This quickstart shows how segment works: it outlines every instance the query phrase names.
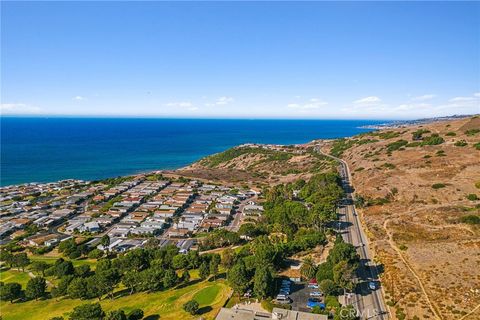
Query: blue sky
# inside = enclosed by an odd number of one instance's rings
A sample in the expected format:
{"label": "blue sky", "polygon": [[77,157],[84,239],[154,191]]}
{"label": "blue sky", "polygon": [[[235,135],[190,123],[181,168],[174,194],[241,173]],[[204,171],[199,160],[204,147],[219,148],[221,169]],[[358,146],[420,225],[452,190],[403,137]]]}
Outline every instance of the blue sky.
{"label": "blue sky", "polygon": [[2,1],[1,91],[2,114],[192,117],[266,118],[335,118],[400,119],[480,112],[480,2],[299,2],[10,2]]}

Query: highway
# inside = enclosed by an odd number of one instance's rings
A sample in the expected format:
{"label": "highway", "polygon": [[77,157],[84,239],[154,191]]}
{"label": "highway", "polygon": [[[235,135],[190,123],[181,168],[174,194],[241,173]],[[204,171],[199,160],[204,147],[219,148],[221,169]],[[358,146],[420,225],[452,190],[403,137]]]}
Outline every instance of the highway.
{"label": "highway", "polygon": [[[345,241],[355,246],[360,257],[360,266],[357,271],[357,286],[354,293],[347,299],[347,303],[354,305],[357,310],[360,319],[374,319],[379,320],[388,319],[389,315],[385,306],[376,264],[374,263],[368,246],[368,242],[360,222],[354,203],[354,191],[351,184],[351,176],[348,166],[345,161],[322,152],[319,147],[315,147],[316,151],[335,160],[340,164],[339,169],[345,194],[342,204],[338,207],[339,221],[338,227]],[[376,286],[375,291],[369,288],[369,282],[374,282]]]}

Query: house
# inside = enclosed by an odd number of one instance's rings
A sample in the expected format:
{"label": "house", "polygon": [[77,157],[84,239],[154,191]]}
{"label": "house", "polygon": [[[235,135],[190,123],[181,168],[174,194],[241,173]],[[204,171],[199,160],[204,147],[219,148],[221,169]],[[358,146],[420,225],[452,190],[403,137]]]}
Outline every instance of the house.
{"label": "house", "polygon": [[51,246],[59,242],[59,236],[55,234],[40,234],[42,235],[37,235],[29,238],[28,240],[28,244],[32,246],[38,247],[43,246]]}
{"label": "house", "polygon": [[84,231],[92,232],[93,233],[100,232],[101,230],[101,228],[98,222],[93,221],[91,222],[84,223],[83,228]]}

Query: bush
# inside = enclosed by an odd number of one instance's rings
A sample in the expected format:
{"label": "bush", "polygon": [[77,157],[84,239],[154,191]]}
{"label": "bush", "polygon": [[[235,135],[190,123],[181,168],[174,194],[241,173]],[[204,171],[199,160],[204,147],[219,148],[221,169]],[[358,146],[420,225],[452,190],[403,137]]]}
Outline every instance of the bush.
{"label": "bush", "polygon": [[395,169],[396,166],[394,164],[390,163],[385,163],[381,166],[388,169]]}
{"label": "bush", "polygon": [[387,151],[390,152],[397,150],[398,150],[402,147],[406,146],[408,143],[408,141],[404,140],[398,140],[394,142],[387,145]]}
{"label": "bush", "polygon": [[436,189],[440,189],[446,187],[446,185],[442,183],[435,183],[437,184],[433,184],[432,187],[432,188],[438,190]]}
{"label": "bush", "polygon": [[476,143],[473,145],[476,150],[480,150],[480,142]]}
{"label": "bush", "polygon": [[183,308],[184,310],[192,315],[195,315],[197,312],[199,308],[199,306],[198,302],[194,300],[191,300],[187,302],[183,305]]}
{"label": "bush", "polygon": [[475,201],[479,199],[477,195],[475,194],[468,194],[466,197],[467,199],[471,201]]}
{"label": "bush", "polygon": [[475,225],[480,224],[480,216],[478,215],[468,215],[460,218],[460,222],[464,223],[469,224]]}
{"label": "bush", "polygon": [[443,143],[444,141],[444,139],[437,134],[432,134],[431,136],[424,138],[424,139],[421,144],[422,146],[429,145],[438,145]]}
{"label": "bush", "polygon": [[143,318],[144,314],[143,310],[141,309],[134,309],[128,314],[127,319],[130,320],[141,320]]}
{"label": "bush", "polygon": [[468,136],[473,136],[480,132],[480,129],[476,128],[474,129],[472,129],[465,131],[465,134]]}
{"label": "bush", "polygon": [[453,144],[458,147],[463,147],[468,145],[468,143],[464,140],[460,140],[458,141],[457,141]]}
{"label": "bush", "polygon": [[447,133],[446,132],[446,136],[456,136],[456,133],[451,131]]}

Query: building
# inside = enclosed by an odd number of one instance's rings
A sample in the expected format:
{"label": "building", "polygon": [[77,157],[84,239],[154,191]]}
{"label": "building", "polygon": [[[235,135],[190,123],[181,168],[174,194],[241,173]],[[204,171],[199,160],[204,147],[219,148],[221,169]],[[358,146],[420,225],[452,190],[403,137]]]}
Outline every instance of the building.
{"label": "building", "polygon": [[329,316],[323,315],[304,312],[288,310],[287,309],[273,308],[272,314],[265,312],[258,312],[251,310],[236,308],[229,309],[227,308],[222,308],[218,314],[216,320],[280,320],[327,320]]}

